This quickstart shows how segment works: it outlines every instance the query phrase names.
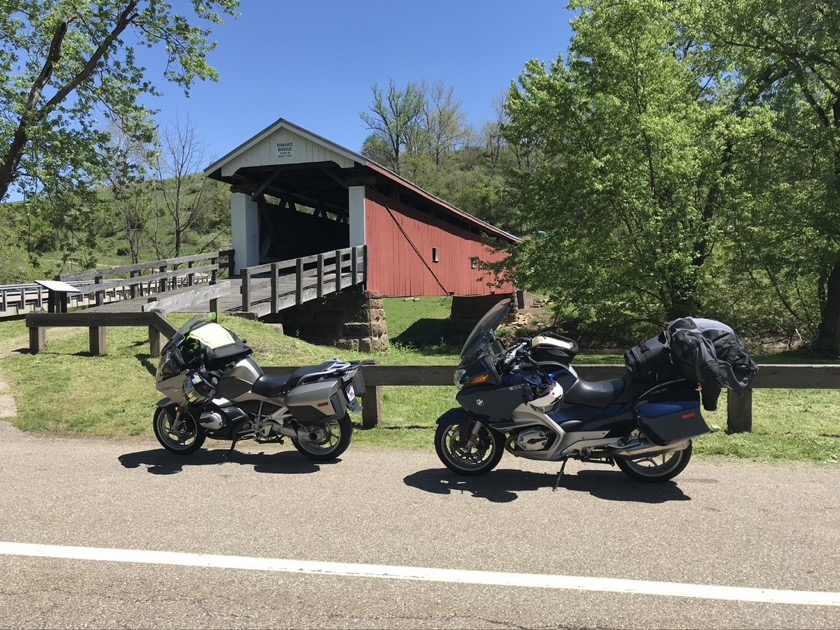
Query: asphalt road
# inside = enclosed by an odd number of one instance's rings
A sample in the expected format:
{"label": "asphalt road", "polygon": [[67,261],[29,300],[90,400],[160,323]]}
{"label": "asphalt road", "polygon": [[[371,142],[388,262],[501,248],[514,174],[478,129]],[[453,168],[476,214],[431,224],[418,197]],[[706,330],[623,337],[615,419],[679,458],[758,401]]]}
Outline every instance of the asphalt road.
{"label": "asphalt road", "polygon": [[[616,469],[570,463],[560,490],[551,491],[558,466],[505,457],[497,470],[478,479],[458,478],[445,470],[432,452],[385,451],[351,446],[339,463],[315,465],[289,447],[241,445],[228,463],[222,463],[223,443],[184,459],[169,456],[152,440],[100,440],[25,436],[0,422],[0,627],[29,628],[251,628],[840,628],[840,606],[740,601],[728,587],[831,593],[840,602],[840,469],[694,461],[676,481],[652,486],[634,483]],[[419,578],[411,580],[241,567],[177,564],[118,562],[128,552],[112,551],[106,560],[35,557],[9,552],[7,542],[44,546],[48,556],[58,546],[115,550],[134,550],[309,561],[412,567]],[[439,582],[422,570],[431,568],[524,574],[605,578],[603,587],[577,589],[477,584],[473,581]],[[720,586],[732,599],[612,592],[616,580]]]}

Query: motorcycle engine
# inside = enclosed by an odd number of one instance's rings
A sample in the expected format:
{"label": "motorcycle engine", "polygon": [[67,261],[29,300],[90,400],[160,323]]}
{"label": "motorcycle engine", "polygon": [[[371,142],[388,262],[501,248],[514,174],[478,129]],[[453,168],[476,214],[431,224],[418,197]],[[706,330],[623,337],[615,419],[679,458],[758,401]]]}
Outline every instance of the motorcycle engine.
{"label": "motorcycle engine", "polygon": [[530,451],[537,451],[547,448],[549,439],[549,433],[544,429],[526,429],[517,434],[516,439],[516,446],[517,450]]}
{"label": "motorcycle engine", "polygon": [[199,424],[204,428],[210,430],[217,430],[225,428],[231,423],[238,420],[244,419],[247,415],[243,410],[235,406],[218,407],[214,406],[211,408],[205,408],[200,415],[199,420]]}

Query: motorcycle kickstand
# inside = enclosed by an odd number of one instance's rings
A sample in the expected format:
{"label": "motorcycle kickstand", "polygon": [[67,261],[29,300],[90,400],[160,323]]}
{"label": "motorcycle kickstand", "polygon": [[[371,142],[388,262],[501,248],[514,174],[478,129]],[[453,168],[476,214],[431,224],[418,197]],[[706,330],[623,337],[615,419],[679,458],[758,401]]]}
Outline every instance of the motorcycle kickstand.
{"label": "motorcycle kickstand", "polygon": [[552,491],[556,491],[562,477],[564,473],[565,467],[568,461],[568,457],[564,457],[562,465],[557,477]]}
{"label": "motorcycle kickstand", "polygon": [[223,458],[222,463],[226,463],[229,457],[232,453],[234,450],[237,443],[237,439],[233,439],[232,443],[229,449],[226,453]]}

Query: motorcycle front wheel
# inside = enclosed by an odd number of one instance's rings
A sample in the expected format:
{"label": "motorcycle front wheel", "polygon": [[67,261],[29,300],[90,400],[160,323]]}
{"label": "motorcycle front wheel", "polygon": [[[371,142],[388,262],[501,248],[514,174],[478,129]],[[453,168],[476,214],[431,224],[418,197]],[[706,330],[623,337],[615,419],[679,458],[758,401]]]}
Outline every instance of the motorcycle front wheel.
{"label": "motorcycle front wheel", "polygon": [[296,449],[305,456],[315,461],[330,461],[339,457],[349,447],[352,437],[353,425],[349,414],[345,414],[342,418],[319,424],[308,425],[304,428],[309,432],[308,438],[292,438],[292,442]]}
{"label": "motorcycle front wheel", "polygon": [[181,455],[191,454],[202,446],[206,438],[206,433],[193,416],[186,409],[182,411],[180,417],[176,422],[177,410],[174,404],[166,407],[158,407],[155,412],[153,422],[154,433],[161,445],[170,452]]}
{"label": "motorcycle front wheel", "polygon": [[638,481],[652,483],[657,483],[667,481],[679,475],[686,467],[690,460],[692,452],[692,444],[690,440],[688,447],[681,451],[675,451],[664,453],[660,455],[651,455],[643,456],[633,459],[615,457],[615,461],[619,468],[628,476]]}
{"label": "motorcycle front wheel", "polygon": [[[489,429],[482,424],[473,441],[472,436],[472,430],[475,424],[470,423],[469,430],[462,433],[461,426],[456,424],[450,425],[438,425],[435,437],[435,446],[437,454],[446,467],[459,474],[469,476],[476,476],[489,472],[498,464],[503,454],[503,437],[498,433]],[[468,439],[462,440],[462,435],[468,435]]]}

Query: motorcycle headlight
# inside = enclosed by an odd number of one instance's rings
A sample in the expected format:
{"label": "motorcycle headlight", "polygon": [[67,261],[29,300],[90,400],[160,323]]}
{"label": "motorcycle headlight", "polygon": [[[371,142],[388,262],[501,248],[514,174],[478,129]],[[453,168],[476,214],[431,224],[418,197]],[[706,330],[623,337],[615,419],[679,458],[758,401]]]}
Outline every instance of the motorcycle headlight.
{"label": "motorcycle headlight", "polygon": [[455,386],[459,389],[461,389],[463,385],[462,380],[467,370],[460,368],[455,371],[453,379]]}

